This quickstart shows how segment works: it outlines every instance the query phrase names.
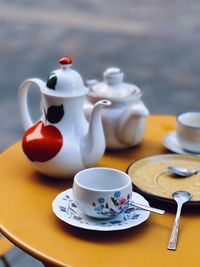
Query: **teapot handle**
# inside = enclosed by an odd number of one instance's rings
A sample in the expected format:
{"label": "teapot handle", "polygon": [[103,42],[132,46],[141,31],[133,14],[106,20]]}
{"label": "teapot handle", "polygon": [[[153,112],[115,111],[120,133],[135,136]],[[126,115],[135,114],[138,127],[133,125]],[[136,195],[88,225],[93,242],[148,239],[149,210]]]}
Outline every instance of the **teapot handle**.
{"label": "teapot handle", "polygon": [[121,143],[122,142],[123,144],[130,145],[133,141],[133,132],[134,122],[134,118],[144,118],[148,116],[149,115],[149,111],[148,110],[144,105],[145,104],[139,103],[141,104],[134,106],[136,107],[129,108],[126,110],[124,112],[119,122],[119,124],[117,128],[117,136]]}
{"label": "teapot handle", "polygon": [[30,88],[31,84],[35,84],[40,89],[40,93],[43,87],[44,88],[45,87],[45,83],[41,80],[36,78],[32,78],[24,81],[21,85],[19,89],[19,101],[20,113],[23,125],[25,130],[26,130],[31,127],[34,123],[31,118],[28,105],[27,97],[28,89]]}

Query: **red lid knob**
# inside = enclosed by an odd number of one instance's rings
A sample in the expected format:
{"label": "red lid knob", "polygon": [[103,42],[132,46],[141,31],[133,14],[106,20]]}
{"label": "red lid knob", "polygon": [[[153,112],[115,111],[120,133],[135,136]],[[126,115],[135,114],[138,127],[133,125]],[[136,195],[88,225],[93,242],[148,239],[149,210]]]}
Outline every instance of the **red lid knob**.
{"label": "red lid knob", "polygon": [[71,65],[72,63],[72,58],[70,57],[62,57],[61,59],[60,57],[59,63],[62,65]]}

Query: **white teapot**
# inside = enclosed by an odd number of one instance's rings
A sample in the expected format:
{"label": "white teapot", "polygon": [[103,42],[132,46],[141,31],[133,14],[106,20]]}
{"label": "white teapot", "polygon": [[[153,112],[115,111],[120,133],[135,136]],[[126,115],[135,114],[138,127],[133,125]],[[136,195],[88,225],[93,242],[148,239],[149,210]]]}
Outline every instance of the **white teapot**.
{"label": "white teapot", "polygon": [[[77,172],[85,168],[93,166],[103,156],[105,149],[105,138],[102,124],[101,111],[104,106],[110,105],[110,101],[104,100],[98,101],[93,108],[90,123],[86,120],[83,107],[86,95],[89,91],[84,85],[82,78],[77,72],[71,69],[72,59],[69,57],[60,58],[61,69],[52,72],[48,78],[46,84],[41,80],[36,78],[27,80],[23,82],[19,90],[20,111],[24,127],[26,131],[22,139],[22,147],[25,154],[28,159],[39,172],[49,176],[64,178],[71,177]],[[29,111],[27,100],[27,93],[30,85],[35,83],[41,92],[41,105],[42,117],[35,123],[33,123]]]}
{"label": "white teapot", "polygon": [[99,100],[104,98],[108,99],[112,102],[111,106],[105,108],[102,113],[104,130],[106,138],[106,147],[109,149],[120,149],[129,147],[134,146],[141,142],[143,138],[145,129],[146,118],[149,114],[149,111],[141,100],[142,93],[140,89],[136,86],[132,84],[123,83],[124,73],[118,68],[109,68],[103,73],[104,81],[99,83],[97,80],[87,80],[85,83],[89,90],[86,102],[84,107],[87,118],[91,117],[90,116],[95,102]]}

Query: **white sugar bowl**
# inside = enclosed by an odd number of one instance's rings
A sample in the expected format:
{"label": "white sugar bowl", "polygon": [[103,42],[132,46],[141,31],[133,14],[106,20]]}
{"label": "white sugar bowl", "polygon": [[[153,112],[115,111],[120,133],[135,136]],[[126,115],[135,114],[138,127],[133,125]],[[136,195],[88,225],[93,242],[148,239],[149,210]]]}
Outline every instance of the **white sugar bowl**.
{"label": "white sugar bowl", "polygon": [[81,171],[76,174],[74,178],[73,189],[73,195],[75,202],[77,206],[84,214],[97,218],[110,218],[122,212],[129,205],[129,201],[132,195],[132,183],[130,177],[125,173],[116,169],[96,167],[97,168],[89,168]]}
{"label": "white sugar bowl", "polygon": [[99,82],[96,80],[87,80],[85,83],[89,90],[84,107],[85,113],[89,121],[89,119],[95,102],[104,98],[109,99],[112,103],[112,105],[103,109],[102,115],[104,131],[106,139],[106,148],[111,149],[120,149],[129,147],[134,146],[140,143],[144,136],[146,122],[146,118],[149,114],[148,110],[144,104],[141,99],[142,95],[141,89],[133,84],[125,83],[123,82],[124,74],[119,68],[110,68],[105,71],[103,75],[104,79],[103,82]]}

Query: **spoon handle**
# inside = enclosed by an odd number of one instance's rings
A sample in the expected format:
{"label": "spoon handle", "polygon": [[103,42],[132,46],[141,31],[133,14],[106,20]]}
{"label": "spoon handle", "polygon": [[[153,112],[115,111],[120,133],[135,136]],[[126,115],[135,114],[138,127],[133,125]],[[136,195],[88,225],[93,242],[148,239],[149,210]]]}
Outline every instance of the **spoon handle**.
{"label": "spoon handle", "polygon": [[175,219],[173,227],[169,241],[168,245],[168,249],[171,250],[176,250],[178,237],[178,231],[179,227],[180,219],[181,210],[183,203],[178,203],[178,206]]}
{"label": "spoon handle", "polygon": [[137,207],[141,208],[141,209],[153,212],[160,214],[164,214],[166,212],[164,210],[156,208],[141,204],[133,202],[132,204]]}

